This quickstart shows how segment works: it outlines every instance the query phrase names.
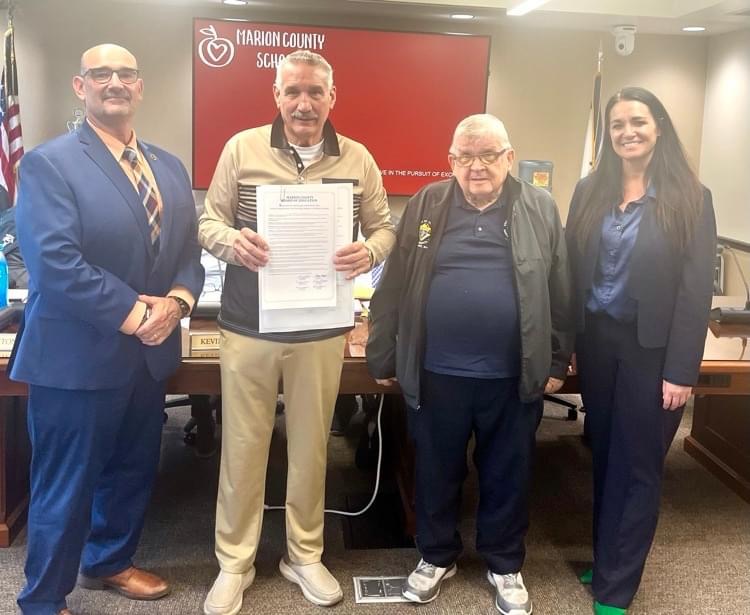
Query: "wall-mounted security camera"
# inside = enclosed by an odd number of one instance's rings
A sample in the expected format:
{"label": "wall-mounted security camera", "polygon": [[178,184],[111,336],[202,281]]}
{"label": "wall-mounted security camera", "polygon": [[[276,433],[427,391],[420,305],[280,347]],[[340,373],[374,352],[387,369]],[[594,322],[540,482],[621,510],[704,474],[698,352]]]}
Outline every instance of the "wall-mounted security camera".
{"label": "wall-mounted security camera", "polygon": [[635,25],[618,25],[613,27],[613,33],[615,37],[615,49],[618,55],[627,56],[633,53],[635,46],[635,35],[637,29]]}

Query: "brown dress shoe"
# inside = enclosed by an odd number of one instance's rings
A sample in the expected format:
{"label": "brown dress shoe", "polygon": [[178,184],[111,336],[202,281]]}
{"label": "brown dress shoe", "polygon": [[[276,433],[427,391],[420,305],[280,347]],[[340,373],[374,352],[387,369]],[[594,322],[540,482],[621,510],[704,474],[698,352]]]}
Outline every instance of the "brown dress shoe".
{"label": "brown dress shoe", "polygon": [[107,577],[95,578],[79,575],[78,584],[82,587],[95,590],[110,588],[131,599],[138,600],[155,600],[163,597],[170,593],[171,589],[168,583],[160,577],[152,573],[132,566],[116,574]]}
{"label": "brown dress shoe", "polygon": [[69,609],[65,608],[58,612],[58,615],[73,615],[73,614]]}

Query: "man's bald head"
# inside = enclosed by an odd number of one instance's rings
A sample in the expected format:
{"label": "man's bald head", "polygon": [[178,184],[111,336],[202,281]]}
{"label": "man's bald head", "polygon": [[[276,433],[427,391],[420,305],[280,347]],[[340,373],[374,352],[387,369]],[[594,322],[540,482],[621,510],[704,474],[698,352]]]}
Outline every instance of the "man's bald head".
{"label": "man's bald head", "polygon": [[91,68],[101,66],[106,64],[108,60],[113,59],[120,61],[126,60],[128,67],[137,68],[137,61],[134,55],[124,47],[114,44],[105,43],[94,46],[83,52],[81,59],[81,75]]}

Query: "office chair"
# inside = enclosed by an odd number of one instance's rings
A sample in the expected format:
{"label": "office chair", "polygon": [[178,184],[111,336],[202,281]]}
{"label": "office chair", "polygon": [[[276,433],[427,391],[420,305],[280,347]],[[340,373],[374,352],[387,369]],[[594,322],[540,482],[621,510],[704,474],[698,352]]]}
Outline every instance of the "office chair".
{"label": "office chair", "polygon": [[[191,406],[191,417],[183,428],[185,434],[183,440],[187,445],[195,447],[196,455],[202,458],[211,457],[216,451],[215,432],[216,422],[221,423],[221,397],[217,395],[183,395],[165,402],[165,409],[176,407]],[[216,409],[216,420],[214,420],[213,413]],[[165,421],[167,415],[165,411]]]}
{"label": "office chair", "polygon": [[578,408],[577,404],[561,398],[555,395],[549,394],[544,394],[543,396],[544,400],[553,403],[563,406],[567,408],[567,416],[566,420],[571,421],[576,421],[578,417]]}

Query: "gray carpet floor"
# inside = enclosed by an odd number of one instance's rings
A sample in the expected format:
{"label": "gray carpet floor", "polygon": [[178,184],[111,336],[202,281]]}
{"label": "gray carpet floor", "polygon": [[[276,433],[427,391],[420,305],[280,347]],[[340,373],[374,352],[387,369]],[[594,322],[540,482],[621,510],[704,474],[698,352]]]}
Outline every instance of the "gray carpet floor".
{"label": "gray carpet floor", "polygon": [[[680,615],[689,613],[732,615],[750,615],[750,507],[682,451],[682,441],[689,431],[691,417],[688,411],[667,460],[660,524],[639,592],[630,611],[631,615]],[[76,589],[69,597],[69,606],[76,615],[125,614],[200,614],[202,602],[218,570],[213,550],[213,518],[219,458],[199,459],[182,441],[182,429],[188,414],[183,410],[172,410],[165,428],[160,472],[136,563],[164,575],[173,583],[173,594],[155,603],[134,602],[112,593]],[[591,477],[589,455],[580,438],[582,422],[566,422],[563,408],[548,405],[538,436],[537,466],[533,487],[532,518],[524,576],[538,615],[583,615],[591,613],[591,595],[576,579],[590,559]],[[419,558],[414,548],[345,549],[342,518],[331,515],[326,518],[326,550],[324,559],[344,589],[344,601],[330,610],[337,613],[432,615],[441,614],[495,614],[492,591],[484,576],[486,568],[475,550],[472,514],[477,502],[476,476],[472,471],[466,485],[461,526],[465,547],[457,576],[446,582],[438,599],[429,605],[358,605],[354,603],[352,575],[406,575]],[[278,558],[284,553],[284,513],[266,513],[255,584],[246,592],[242,614],[321,614],[322,609],[305,602],[298,588],[284,580],[277,571]],[[366,497],[375,475],[355,468],[354,453],[362,425],[355,420],[346,437],[330,438],[327,506],[344,506],[347,496]],[[9,549],[0,549],[0,615],[15,613],[15,597],[22,584],[25,541],[23,534]],[[282,502],[285,465],[283,419],[279,419],[272,447],[267,502]],[[388,478],[383,485],[386,493],[396,490]],[[369,519],[376,529],[380,519]]]}

